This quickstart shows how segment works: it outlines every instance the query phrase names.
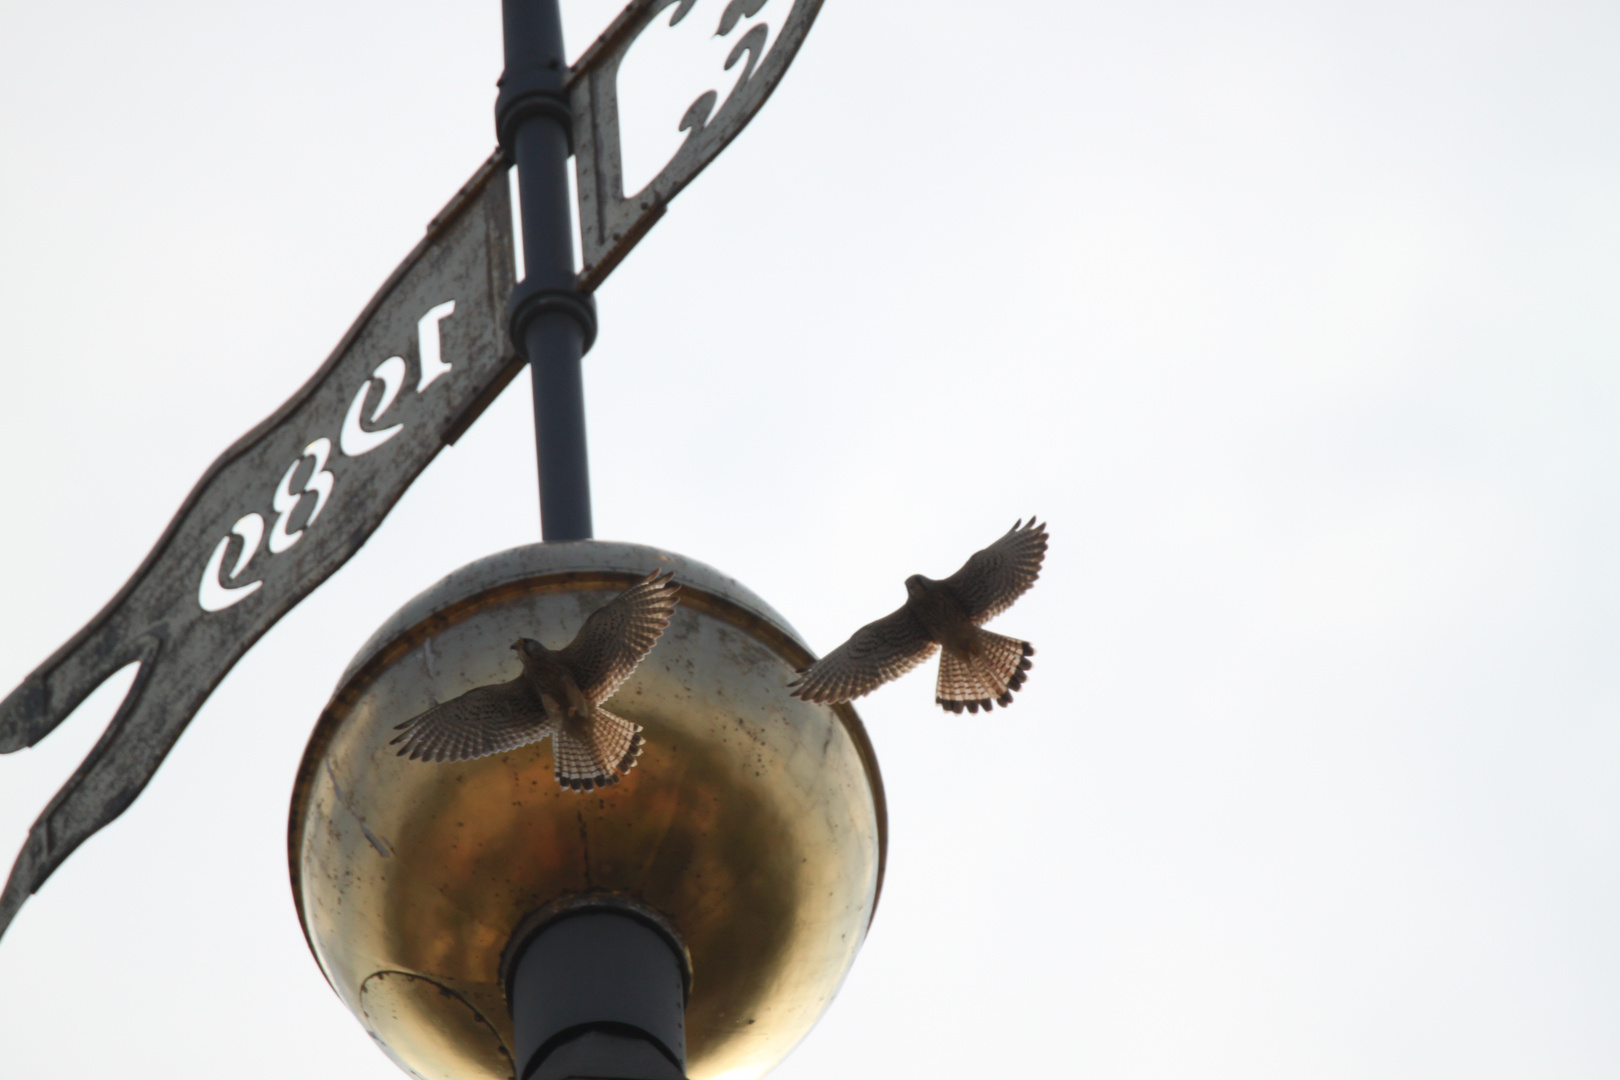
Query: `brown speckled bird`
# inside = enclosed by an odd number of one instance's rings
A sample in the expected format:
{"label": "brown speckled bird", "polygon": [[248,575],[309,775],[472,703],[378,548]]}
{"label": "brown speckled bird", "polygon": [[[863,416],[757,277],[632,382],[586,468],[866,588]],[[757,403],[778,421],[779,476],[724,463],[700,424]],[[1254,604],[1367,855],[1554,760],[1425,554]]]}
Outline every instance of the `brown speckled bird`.
{"label": "brown speckled bird", "polygon": [[973,555],[954,575],[938,581],[916,574],[905,580],[909,599],[901,609],[860,629],[850,639],[804,671],[790,686],[794,695],[811,702],[845,702],[864,695],[924,662],[937,649],[942,648],[935,701],[950,712],[989,710],[996,704],[1008,706],[1032,665],[1033,645],[983,630],[982,625],[1011,606],[1037,580],[1047,546],[1045,526],[1032,520],[1026,525],[1020,520],[999,540]]}
{"label": "brown speckled bird", "polygon": [[632,673],[661,636],[672,616],[679,586],[655,571],[592,614],[569,645],[555,651],[530,638],[521,638],[511,646],[519,655],[524,671],[510,682],[475,688],[397,726],[402,732],[391,741],[401,745],[398,753],[414,760],[459,761],[500,753],[553,735],[556,781],[577,792],[614,784],[633,767],[643,745],[640,727],[600,706]]}

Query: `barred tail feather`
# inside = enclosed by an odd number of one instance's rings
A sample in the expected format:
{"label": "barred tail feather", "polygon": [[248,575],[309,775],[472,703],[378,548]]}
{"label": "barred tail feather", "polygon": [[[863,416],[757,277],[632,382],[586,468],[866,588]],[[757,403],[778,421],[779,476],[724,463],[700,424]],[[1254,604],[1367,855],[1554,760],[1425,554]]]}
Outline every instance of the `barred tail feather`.
{"label": "barred tail feather", "polygon": [[562,787],[584,792],[618,783],[621,774],[629,773],[644,746],[641,727],[596,705],[586,730],[577,732],[562,727],[554,736],[555,777]]}
{"label": "barred tail feather", "polygon": [[968,654],[962,657],[949,647],[942,652],[936,688],[936,703],[952,713],[988,711],[996,704],[1006,707],[1012,703],[1014,691],[1022,687],[1032,666],[1033,646],[1026,642],[982,630],[977,630]]}

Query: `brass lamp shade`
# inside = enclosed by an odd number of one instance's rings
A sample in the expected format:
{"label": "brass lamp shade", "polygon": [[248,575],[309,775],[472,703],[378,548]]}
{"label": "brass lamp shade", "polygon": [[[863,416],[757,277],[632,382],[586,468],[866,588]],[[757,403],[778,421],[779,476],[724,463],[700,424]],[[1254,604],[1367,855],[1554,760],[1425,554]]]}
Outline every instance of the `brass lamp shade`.
{"label": "brass lamp shade", "polygon": [[[638,908],[674,930],[687,954],[691,977],[686,1026],[690,1078],[756,1078],[778,1063],[808,1031],[834,997],[867,931],[881,886],[886,840],[883,788],[872,748],[853,708],[805,703],[789,696],[784,685],[813,657],[785,621],[753,593],[701,563],[640,545],[581,541],[516,548],[465,567],[406,605],[356,656],[311,735],[292,798],[288,846],[294,899],[311,949],[334,990],[396,1063],[424,1080],[502,1080],[512,1075],[512,1024],[503,986],[502,953],[524,919],[600,897]],[[619,785],[583,794],[560,789],[553,776],[551,740],[473,761],[437,764],[405,760],[389,744],[398,724],[473,687],[508,680],[519,672],[511,642],[526,635],[555,648],[568,641],[591,612],[654,569],[672,571],[683,587],[673,621],[654,650],[606,706],[645,728],[646,752]]]}

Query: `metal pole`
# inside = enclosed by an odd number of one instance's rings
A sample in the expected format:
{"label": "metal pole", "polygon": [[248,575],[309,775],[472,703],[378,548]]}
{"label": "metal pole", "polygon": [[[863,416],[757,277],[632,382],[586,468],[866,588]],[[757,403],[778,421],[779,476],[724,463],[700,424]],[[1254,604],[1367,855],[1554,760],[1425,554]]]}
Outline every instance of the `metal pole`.
{"label": "metal pole", "polygon": [[[564,90],[567,69],[557,0],[502,0],[505,62],[496,109],[497,132],[503,149],[518,168],[526,277],[514,290],[509,309],[509,328],[515,347],[529,360],[533,382],[543,538],[548,541],[586,539],[592,535],[581,360],[595,339],[595,302],[574,287],[572,226],[567,178],[572,122]],[[663,931],[642,919],[615,910],[587,909],[558,918],[518,941],[507,985],[515,1038],[517,1080],[558,1080],[575,1075],[623,1080],[682,1080],[685,1066],[684,1014],[686,990],[684,956]]]}
{"label": "metal pole", "polygon": [[508,158],[517,165],[526,277],[512,293],[508,324],[515,347],[529,362],[533,384],[543,540],[589,539],[592,533],[581,360],[595,340],[596,324],[594,300],[574,288],[574,255],[567,176],[572,117],[563,91],[567,73],[558,0],[503,0],[505,65],[496,106],[497,135]]}
{"label": "metal pole", "polygon": [[590,907],[557,917],[528,937],[520,930],[509,949],[515,948],[515,958],[507,972],[507,996],[512,1009],[517,1080],[563,1080],[574,1076],[614,1080],[683,1080],[685,1068],[684,1022],[686,979],[684,955],[665,930],[650,920],[614,907]]}

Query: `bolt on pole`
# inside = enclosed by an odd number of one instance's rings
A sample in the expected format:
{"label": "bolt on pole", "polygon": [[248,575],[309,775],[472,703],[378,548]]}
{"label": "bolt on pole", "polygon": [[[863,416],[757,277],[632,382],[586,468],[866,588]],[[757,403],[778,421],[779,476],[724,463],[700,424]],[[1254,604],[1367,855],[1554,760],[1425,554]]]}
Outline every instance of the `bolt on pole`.
{"label": "bolt on pole", "polygon": [[514,290],[509,309],[509,326],[514,346],[530,363],[534,400],[543,540],[590,539],[592,528],[581,360],[594,341],[596,329],[595,301],[575,288],[574,254],[567,174],[571,149],[571,114],[564,89],[568,72],[557,0],[502,0],[505,65],[496,106],[497,134],[506,155],[517,166],[526,276]]}

